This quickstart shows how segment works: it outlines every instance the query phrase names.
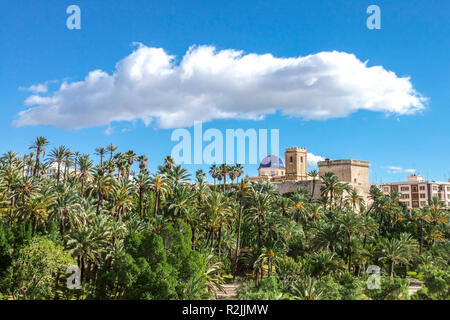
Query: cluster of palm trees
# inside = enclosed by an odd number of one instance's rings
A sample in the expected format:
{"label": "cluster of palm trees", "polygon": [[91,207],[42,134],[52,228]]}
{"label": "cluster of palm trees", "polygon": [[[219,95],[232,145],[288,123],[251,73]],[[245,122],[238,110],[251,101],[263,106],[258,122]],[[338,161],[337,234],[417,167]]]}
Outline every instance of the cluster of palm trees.
{"label": "cluster of palm trees", "polygon": [[[32,144],[33,153],[22,157],[11,151],[0,157],[0,222],[9,226],[30,225],[32,234],[52,234],[55,226],[64,246],[76,260],[82,272],[83,281],[95,287],[99,268],[111,265],[124,249],[124,242],[132,232],[156,231],[181,219],[191,228],[191,248],[203,254],[209,265],[206,274],[208,292],[213,295],[219,290],[225,274],[252,279],[257,287],[264,278],[277,274],[286,284],[284,290],[294,296],[299,296],[299,288],[327,275],[348,274],[362,278],[367,265],[380,265],[389,276],[401,275],[404,268],[413,268],[422,263],[438,263],[443,266],[448,265],[449,232],[448,213],[436,197],[426,208],[410,211],[404,207],[398,194],[385,195],[375,187],[370,190],[370,202],[366,204],[356,189],[339,181],[334,174],[328,173],[319,178],[316,170],[309,173],[314,182],[320,181],[320,198],[316,199],[306,190],[300,189],[290,194],[281,195],[273,184],[261,181],[251,182],[240,178],[244,172],[242,166],[212,165],[209,171],[212,179],[224,182],[220,185],[206,183],[206,173],[198,169],[193,180],[186,169],[176,164],[169,155],[154,173],[149,172],[147,156],[137,156],[132,150],[121,154],[113,144],[94,150],[100,161],[95,165],[90,155],[73,152],[63,146],[51,149],[46,158],[47,140],[41,136]],[[283,265],[289,257],[297,262],[301,271],[290,271],[289,278],[282,275]],[[45,174],[49,164],[56,164],[57,170],[51,177]],[[139,172],[135,173],[130,169],[135,162],[139,164]]]}
{"label": "cluster of palm trees", "polygon": [[225,185],[227,180],[228,176],[233,184],[235,180],[239,181],[239,179],[242,175],[244,172],[243,166],[240,164],[233,165],[231,166],[224,163],[224,164],[219,165],[213,164],[210,168],[209,172],[214,181],[214,185],[218,179],[219,183],[223,181],[223,185]]}

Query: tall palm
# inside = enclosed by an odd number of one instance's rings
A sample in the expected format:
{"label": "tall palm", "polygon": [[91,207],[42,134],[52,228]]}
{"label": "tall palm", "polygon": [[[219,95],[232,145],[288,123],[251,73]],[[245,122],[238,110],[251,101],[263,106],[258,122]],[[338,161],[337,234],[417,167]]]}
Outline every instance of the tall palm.
{"label": "tall palm", "polygon": [[314,196],[315,190],[316,179],[319,175],[318,171],[317,170],[313,170],[308,173],[309,178],[310,177],[311,177],[313,182],[312,183],[312,187],[311,198],[315,197]]}
{"label": "tall palm", "polygon": [[39,136],[29,148],[35,150],[36,158],[33,176],[35,176],[39,175],[40,169],[40,158],[41,154],[45,154],[45,147],[49,144],[48,140],[45,137]]}
{"label": "tall palm", "polygon": [[73,152],[68,149],[67,151],[63,162],[64,166],[64,179],[66,179],[69,177],[71,165],[72,166],[74,163],[72,156],[73,158]]}
{"label": "tall palm", "polygon": [[231,170],[231,167],[225,163],[224,163],[220,165],[220,171],[223,178],[224,179],[223,186],[224,189],[223,189],[225,192],[226,180],[228,175]]}
{"label": "tall palm", "polygon": [[209,172],[214,181],[214,185],[216,184],[216,180],[218,176],[218,168],[216,164],[212,164],[214,165],[211,165]]}
{"label": "tall palm", "polygon": [[89,155],[81,155],[79,158],[80,175],[81,187],[81,194],[85,193],[84,192],[84,187],[87,180],[90,176],[90,173],[89,173],[93,166],[93,163]]}
{"label": "tall palm", "polygon": [[135,183],[137,187],[138,191],[139,199],[139,215],[142,220],[143,214],[143,201],[145,192],[146,192],[150,189],[151,183],[150,184],[151,181],[149,175],[147,171],[141,171],[135,179]]}
{"label": "tall palm", "polygon": [[354,243],[354,238],[360,234],[362,230],[362,223],[361,217],[357,215],[351,211],[346,211],[342,216],[338,218],[339,229],[343,232],[346,237],[345,241],[347,249],[348,269],[349,274],[351,272],[352,258],[352,252],[353,254],[352,246]]}
{"label": "tall palm", "polygon": [[61,167],[62,163],[67,156],[68,150],[68,148],[62,145],[62,146],[57,147],[52,149],[49,155],[51,164],[52,163],[57,163],[57,181],[59,184],[60,180],[60,175]]}
{"label": "tall palm", "polygon": [[166,176],[162,174],[158,174],[153,176],[150,181],[150,187],[153,191],[155,194],[154,214],[155,222],[157,219],[158,212],[159,206],[159,202],[161,197],[165,197],[170,191],[170,186],[168,180]]}
{"label": "tall palm", "polygon": [[115,182],[114,178],[108,173],[106,173],[104,169],[100,168],[92,169],[92,187],[90,191],[91,194],[96,194],[97,198],[97,210],[96,212],[98,216],[102,209],[102,203],[105,198],[112,192]]}
{"label": "tall palm", "polygon": [[106,148],[107,152],[109,152],[110,156],[109,161],[112,161],[114,152],[118,149],[115,145],[111,143],[112,144],[109,144]]}
{"label": "tall palm", "polygon": [[139,161],[139,168],[141,172],[145,170],[146,170],[148,161],[148,157],[144,155],[142,155],[137,158],[137,161]]}
{"label": "tall palm", "polygon": [[334,173],[330,172],[327,172],[321,177],[323,185],[321,187],[321,194],[322,196],[326,196],[328,199],[330,209],[331,208],[333,204],[333,197],[338,190],[339,188],[339,181],[337,177]]}
{"label": "tall palm", "polygon": [[81,153],[79,151],[75,151],[73,155],[74,163],[74,174],[76,178],[77,175],[77,167]]}
{"label": "tall palm", "polygon": [[166,168],[170,170],[175,163],[175,162],[172,156],[166,156],[164,160],[164,164]]}
{"label": "tall palm", "polygon": [[130,169],[136,159],[136,154],[133,150],[128,150],[124,155],[124,159],[128,162],[127,173],[128,178],[130,174]]}
{"label": "tall palm", "polygon": [[106,148],[102,146],[103,147],[99,147],[95,149],[95,154],[99,156],[100,156],[100,165],[102,168],[103,164],[103,159],[106,153],[107,153],[107,149]]}
{"label": "tall palm", "polygon": [[244,169],[242,165],[243,164],[236,164],[234,168],[235,168],[235,175],[239,182],[239,179],[242,175],[244,173]]}

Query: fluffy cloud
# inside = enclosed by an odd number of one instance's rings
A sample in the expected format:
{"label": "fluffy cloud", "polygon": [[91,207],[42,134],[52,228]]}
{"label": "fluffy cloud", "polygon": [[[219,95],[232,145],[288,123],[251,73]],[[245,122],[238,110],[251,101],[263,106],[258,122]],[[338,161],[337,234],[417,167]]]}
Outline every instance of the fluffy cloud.
{"label": "fluffy cloud", "polygon": [[46,83],[42,83],[44,84],[38,84],[32,85],[29,87],[20,87],[19,89],[23,91],[29,91],[35,94],[40,93],[47,93],[48,91],[48,84]]}
{"label": "fluffy cloud", "polygon": [[194,120],[208,121],[215,119],[261,119],[266,115],[281,110],[283,114],[307,120],[322,120],[337,117],[343,117],[359,110],[365,110],[402,115],[415,113],[423,109],[426,100],[414,89],[409,77],[398,77],[394,72],[385,70],[382,66],[369,67],[352,54],[341,52],[323,52],[303,57],[277,58],[269,54],[248,54],[234,50],[217,50],[210,46],[192,46],[179,63],[161,48],[151,48],[139,43],[135,51],[117,63],[115,71],[111,74],[98,70],[91,71],[82,81],[74,82],[64,81],[57,90],[47,95],[35,94],[27,98],[24,104],[28,108],[19,113],[14,122],[15,126],[45,125],[75,129],[102,125],[107,126],[114,121],[131,121],[140,119],[147,125],[154,121],[155,125],[164,128],[191,126]]}
{"label": "fluffy cloud", "polygon": [[384,166],[381,168],[386,169],[387,169],[387,172],[391,174],[396,174],[405,173],[414,174],[416,171],[416,169],[403,169],[402,167],[392,166]]}
{"label": "fluffy cloud", "polygon": [[311,167],[317,167],[317,163],[320,161],[324,161],[325,159],[324,157],[312,154],[314,153],[307,153],[307,158],[308,166]]}

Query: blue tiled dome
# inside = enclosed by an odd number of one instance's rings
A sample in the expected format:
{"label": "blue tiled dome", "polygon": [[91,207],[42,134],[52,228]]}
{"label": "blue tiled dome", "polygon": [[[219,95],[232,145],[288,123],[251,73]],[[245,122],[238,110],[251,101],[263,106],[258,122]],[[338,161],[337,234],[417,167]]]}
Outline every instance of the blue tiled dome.
{"label": "blue tiled dome", "polygon": [[262,160],[260,164],[259,169],[264,168],[279,168],[284,169],[285,167],[283,162],[282,159],[274,155],[269,155]]}

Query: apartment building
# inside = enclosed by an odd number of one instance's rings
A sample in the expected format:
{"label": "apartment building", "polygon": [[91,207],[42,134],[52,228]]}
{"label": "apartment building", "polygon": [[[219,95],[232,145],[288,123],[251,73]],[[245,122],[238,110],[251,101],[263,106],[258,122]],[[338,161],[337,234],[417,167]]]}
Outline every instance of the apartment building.
{"label": "apartment building", "polygon": [[391,194],[394,190],[399,193],[401,197],[400,201],[406,204],[409,209],[414,208],[421,208],[429,204],[430,200],[434,197],[437,196],[445,207],[450,208],[450,179],[449,182],[425,181],[423,176],[413,174],[408,177],[407,181],[403,182],[397,182],[377,185],[384,194]]}

